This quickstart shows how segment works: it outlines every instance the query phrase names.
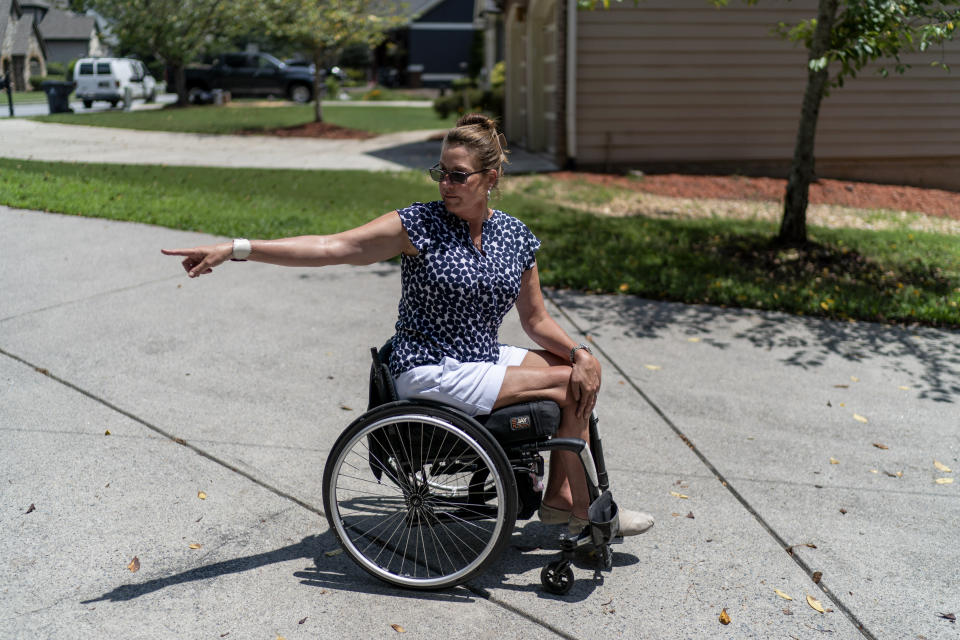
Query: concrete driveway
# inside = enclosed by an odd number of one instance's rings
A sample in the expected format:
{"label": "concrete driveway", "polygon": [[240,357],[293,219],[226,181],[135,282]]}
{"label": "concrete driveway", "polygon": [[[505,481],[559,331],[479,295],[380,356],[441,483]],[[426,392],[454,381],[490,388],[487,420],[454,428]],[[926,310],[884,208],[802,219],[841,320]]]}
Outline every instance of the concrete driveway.
{"label": "concrete driveway", "polygon": [[[251,263],[227,264],[211,276],[191,281],[159,249],[216,240],[208,236],[156,227],[0,208],[0,426],[6,441],[0,449],[0,638],[333,638],[927,638],[957,638],[958,589],[960,488],[953,480],[960,465],[960,332],[825,321],[766,312],[679,305],[629,297],[549,291],[550,309],[573,337],[590,337],[605,368],[600,423],[615,493],[621,506],[651,511],[658,521],[651,531],[616,548],[614,571],[598,575],[586,564],[577,565],[575,589],[563,598],[541,590],[538,571],[557,552],[556,531],[534,520],[520,523],[508,549],[491,571],[462,587],[437,593],[407,592],[380,584],[339,553],[321,512],[322,468],[333,439],[365,406],[368,347],[382,343],[392,330],[400,282],[396,265],[293,270]],[[504,327],[503,340],[528,345],[514,313]],[[66,140],[60,159],[78,161]]]}

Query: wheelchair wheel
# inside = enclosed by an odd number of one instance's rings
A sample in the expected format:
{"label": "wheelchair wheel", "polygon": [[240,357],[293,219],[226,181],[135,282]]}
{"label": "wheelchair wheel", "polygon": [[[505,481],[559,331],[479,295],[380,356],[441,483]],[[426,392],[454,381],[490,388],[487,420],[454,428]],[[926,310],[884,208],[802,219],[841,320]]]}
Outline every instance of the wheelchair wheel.
{"label": "wheelchair wheel", "polygon": [[517,512],[517,491],[514,473],[500,445],[474,420],[446,408],[403,402],[379,407],[360,417],[341,434],[328,457],[323,480],[323,496],[326,518],[348,555],[367,572],[389,583],[415,589],[440,589],[457,585],[484,571],[499,556],[512,534]]}

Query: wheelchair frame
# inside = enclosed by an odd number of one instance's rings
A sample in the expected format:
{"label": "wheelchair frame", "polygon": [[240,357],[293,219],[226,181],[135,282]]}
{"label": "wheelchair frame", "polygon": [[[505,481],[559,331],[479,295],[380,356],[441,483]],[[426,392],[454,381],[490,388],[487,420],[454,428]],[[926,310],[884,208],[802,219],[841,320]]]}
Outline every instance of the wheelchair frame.
{"label": "wheelchair frame", "polygon": [[548,592],[565,595],[575,583],[571,563],[579,550],[595,551],[602,570],[612,569],[611,544],[620,542],[618,510],[609,488],[596,414],[591,415],[589,431],[590,445],[578,438],[551,438],[559,426],[560,408],[551,400],[513,405],[476,418],[438,402],[399,400],[387,364],[391,347],[390,341],[380,350],[372,349],[369,409],[346,428],[332,447],[324,469],[323,498],[327,521],[347,555],[368,573],[391,584],[411,589],[442,589],[458,585],[478,575],[496,561],[509,542],[516,520],[530,518],[539,509],[544,468],[543,451],[567,450],[576,454],[584,469],[590,499],[589,524],[577,535],[562,535],[560,558],[547,564],[541,572],[541,582]]}

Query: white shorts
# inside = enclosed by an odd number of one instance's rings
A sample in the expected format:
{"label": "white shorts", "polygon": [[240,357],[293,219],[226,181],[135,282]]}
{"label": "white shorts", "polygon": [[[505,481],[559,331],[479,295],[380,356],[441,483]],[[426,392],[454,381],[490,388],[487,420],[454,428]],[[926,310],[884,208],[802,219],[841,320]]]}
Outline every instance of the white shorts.
{"label": "white shorts", "polygon": [[492,410],[500,391],[507,367],[520,365],[528,353],[528,349],[507,345],[500,345],[499,359],[497,363],[481,362],[462,362],[446,356],[440,364],[419,366],[402,373],[396,380],[398,396],[402,399],[421,398],[440,402],[454,406],[470,416],[489,414]]}

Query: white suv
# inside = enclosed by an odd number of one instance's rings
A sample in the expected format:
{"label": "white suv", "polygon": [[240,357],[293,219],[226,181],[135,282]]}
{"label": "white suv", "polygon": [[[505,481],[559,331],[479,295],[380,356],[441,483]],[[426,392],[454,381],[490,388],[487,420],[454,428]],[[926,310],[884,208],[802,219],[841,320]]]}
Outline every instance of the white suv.
{"label": "white suv", "polygon": [[91,108],[93,101],[106,101],[115,107],[120,101],[124,100],[128,90],[131,99],[143,99],[150,102],[156,98],[156,82],[141,61],[127,58],[82,58],[77,61],[74,68],[74,80],[76,84],[76,96],[82,100],[85,108]]}

